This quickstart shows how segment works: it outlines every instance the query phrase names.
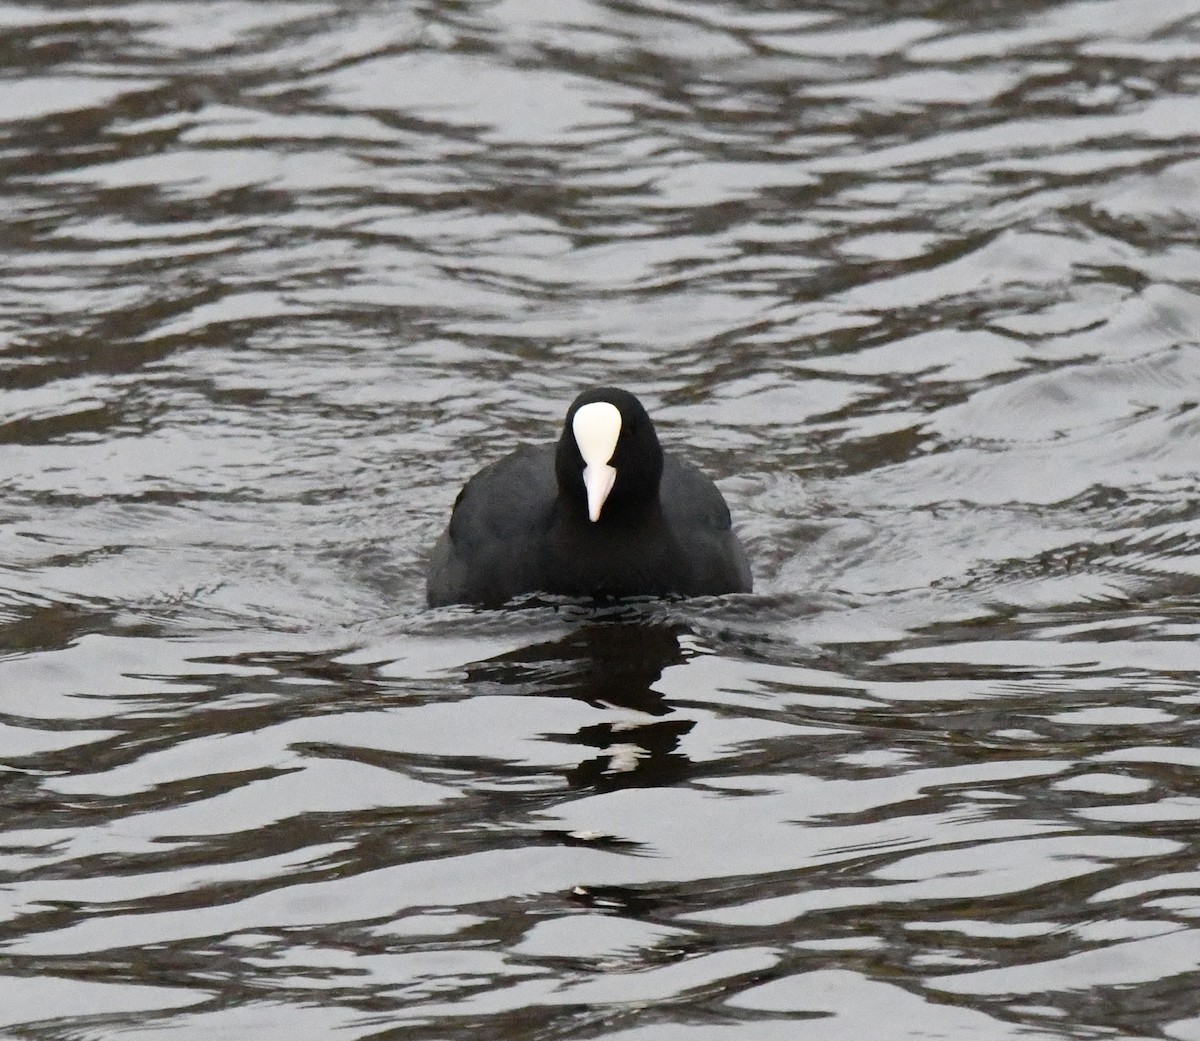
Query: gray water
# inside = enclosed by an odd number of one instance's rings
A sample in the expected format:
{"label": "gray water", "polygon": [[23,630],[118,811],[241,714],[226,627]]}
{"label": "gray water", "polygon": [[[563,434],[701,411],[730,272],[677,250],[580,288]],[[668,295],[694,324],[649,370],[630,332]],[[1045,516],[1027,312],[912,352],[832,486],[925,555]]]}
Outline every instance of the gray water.
{"label": "gray water", "polygon": [[[0,892],[0,1035],[16,1039],[619,1039],[629,1041],[1200,1038],[1200,490],[1200,0],[739,3],[675,0],[61,2],[0,5]],[[755,595],[595,610],[553,602],[501,613],[423,607],[423,560],[465,478],[518,443],[552,439],[573,393],[595,382],[629,386],[650,406],[665,441],[718,479],[755,564]]]}

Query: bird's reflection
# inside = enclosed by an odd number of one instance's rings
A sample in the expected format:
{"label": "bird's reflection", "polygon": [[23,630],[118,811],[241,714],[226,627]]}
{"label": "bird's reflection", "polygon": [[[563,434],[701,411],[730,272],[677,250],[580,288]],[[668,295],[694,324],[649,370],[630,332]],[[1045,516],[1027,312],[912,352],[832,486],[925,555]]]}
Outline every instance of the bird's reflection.
{"label": "bird's reflection", "polygon": [[468,682],[525,688],[532,694],[569,696],[599,708],[629,709],[630,717],[588,726],[571,735],[546,735],[551,738],[600,750],[598,754],[567,772],[571,786],[609,788],[670,785],[687,776],[689,760],[677,751],[680,738],[694,727],[694,721],[676,717],[662,694],[653,688],[666,668],[688,660],[679,640],[683,627],[665,621],[584,621],[558,639],[532,644],[471,665],[468,669]]}

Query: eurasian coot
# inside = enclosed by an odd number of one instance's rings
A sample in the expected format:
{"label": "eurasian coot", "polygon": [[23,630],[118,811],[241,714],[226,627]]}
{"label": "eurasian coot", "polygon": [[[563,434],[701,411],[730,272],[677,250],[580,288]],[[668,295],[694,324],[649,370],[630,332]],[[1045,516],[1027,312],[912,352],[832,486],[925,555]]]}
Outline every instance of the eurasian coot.
{"label": "eurasian coot", "polygon": [[460,602],[496,606],[519,594],[538,592],[582,597],[693,596],[751,591],[752,578],[745,552],[732,530],[728,507],[714,483],[696,468],[661,449],[654,426],[638,398],[623,389],[601,388],[582,392],[571,405],[558,443],[523,447],[481,470],[468,481],[456,500],[449,525],[434,548],[427,574],[427,598],[431,607]]}

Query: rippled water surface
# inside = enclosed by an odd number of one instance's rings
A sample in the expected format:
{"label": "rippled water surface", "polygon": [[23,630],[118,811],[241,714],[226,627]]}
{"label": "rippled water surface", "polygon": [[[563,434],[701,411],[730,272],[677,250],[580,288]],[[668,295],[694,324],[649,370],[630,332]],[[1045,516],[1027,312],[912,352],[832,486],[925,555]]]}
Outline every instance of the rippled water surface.
{"label": "rippled water surface", "polygon": [[[1038,2],[601,0],[186,2],[0,4],[0,887],[0,1035],[20,1039],[619,1039],[623,1041],[1136,1038],[1200,1041],[1200,351],[1200,0]],[[630,386],[650,405],[664,439],[717,477],[755,564],[756,594],[720,600],[485,612],[423,607],[423,560],[466,476],[520,442],[551,439],[574,392],[594,382]]]}

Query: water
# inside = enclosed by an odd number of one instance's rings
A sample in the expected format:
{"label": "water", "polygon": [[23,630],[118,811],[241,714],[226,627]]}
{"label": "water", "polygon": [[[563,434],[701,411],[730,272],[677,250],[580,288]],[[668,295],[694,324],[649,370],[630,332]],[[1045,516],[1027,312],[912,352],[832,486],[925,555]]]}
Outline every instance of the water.
{"label": "water", "polygon": [[[1200,1038],[1200,759],[1195,733],[1200,692],[1200,354],[1200,0],[789,5],[661,0],[150,2],[2,6],[0,309],[0,878],[0,1034],[17,1039],[601,1038],[625,1041]],[[556,603],[513,612],[423,609],[422,562],[464,478],[520,441],[550,439],[578,387],[603,381],[639,391],[665,439],[717,477],[755,563],[754,596],[597,611]]]}

